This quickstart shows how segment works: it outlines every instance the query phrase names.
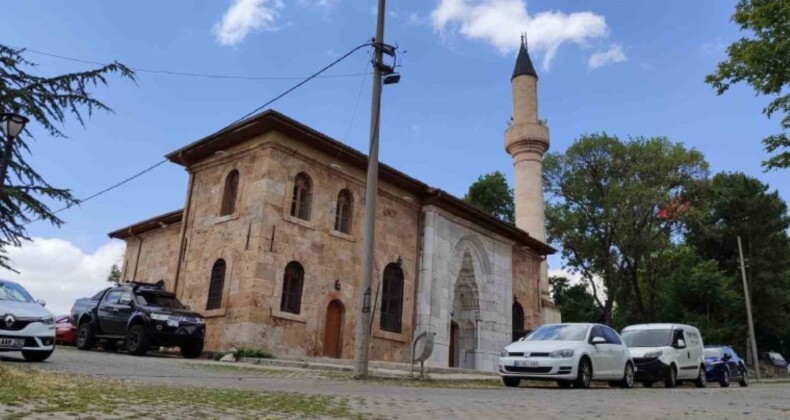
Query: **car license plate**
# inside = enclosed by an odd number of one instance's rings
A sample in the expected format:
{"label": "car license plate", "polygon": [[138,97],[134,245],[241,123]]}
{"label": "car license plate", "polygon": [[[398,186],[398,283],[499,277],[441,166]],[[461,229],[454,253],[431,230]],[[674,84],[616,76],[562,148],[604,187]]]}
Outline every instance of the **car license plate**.
{"label": "car license plate", "polygon": [[538,361],[528,360],[524,361],[520,360],[518,360],[514,362],[516,367],[539,367],[539,365]]}
{"label": "car license plate", "polygon": [[24,343],[25,341],[26,340],[22,339],[0,338],[0,347],[13,348],[20,348],[24,347]]}
{"label": "car license plate", "polygon": [[167,323],[168,327],[178,327],[179,325],[179,321],[177,320],[168,320]]}

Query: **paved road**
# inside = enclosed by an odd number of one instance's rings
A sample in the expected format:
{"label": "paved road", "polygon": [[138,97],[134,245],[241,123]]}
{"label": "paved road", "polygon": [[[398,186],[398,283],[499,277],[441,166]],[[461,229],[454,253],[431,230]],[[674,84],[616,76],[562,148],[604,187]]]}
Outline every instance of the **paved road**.
{"label": "paved road", "polygon": [[[279,391],[334,395],[348,397],[353,406],[363,411],[390,418],[417,419],[453,418],[464,419],[540,417],[545,418],[581,418],[600,417],[609,418],[668,419],[681,417],[731,419],[742,418],[777,419],[790,417],[790,384],[754,384],[746,388],[734,387],[726,389],[713,386],[701,390],[693,387],[620,390],[616,389],[561,390],[552,386],[536,388],[474,390],[412,387],[365,383],[339,379],[329,379],[319,373],[298,369],[282,369],[273,370],[220,368],[213,362],[157,357],[135,357],[126,355],[59,349],[48,362],[37,365],[42,369],[63,372],[168,384],[251,390],[265,392]],[[11,363],[15,358],[9,354],[1,360]]]}

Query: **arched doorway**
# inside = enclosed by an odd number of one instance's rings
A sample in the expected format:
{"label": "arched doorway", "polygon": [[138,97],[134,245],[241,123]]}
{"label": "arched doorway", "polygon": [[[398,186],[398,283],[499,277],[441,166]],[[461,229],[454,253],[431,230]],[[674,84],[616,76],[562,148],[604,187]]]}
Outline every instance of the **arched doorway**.
{"label": "arched doorway", "polygon": [[514,302],[512,308],[512,341],[514,342],[518,340],[526,334],[525,327],[525,316],[523,308],[518,302]]}
{"label": "arched doorway", "polygon": [[458,335],[459,327],[456,322],[451,322],[450,333],[450,339],[449,348],[450,346],[449,355],[449,367],[459,367],[458,346]]}
{"label": "arched doorway", "polygon": [[463,256],[462,264],[455,285],[450,333],[451,338],[450,343],[451,351],[450,356],[451,362],[450,366],[468,369],[475,369],[475,352],[477,348],[477,323],[480,313],[479,292],[476,280],[470,251],[466,250]]}
{"label": "arched doorway", "polygon": [[325,322],[325,326],[323,352],[324,356],[328,357],[339,358],[342,356],[342,332],[344,309],[343,304],[337,300],[332,300],[327,307],[327,312]]}

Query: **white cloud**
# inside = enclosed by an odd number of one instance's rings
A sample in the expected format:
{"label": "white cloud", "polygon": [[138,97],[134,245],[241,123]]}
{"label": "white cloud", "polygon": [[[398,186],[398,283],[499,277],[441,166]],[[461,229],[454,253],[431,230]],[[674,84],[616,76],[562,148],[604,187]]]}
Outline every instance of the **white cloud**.
{"label": "white cloud", "polygon": [[628,60],[620,45],[614,44],[608,50],[597,52],[590,56],[588,63],[588,68],[592,69],[596,69],[602,66],[613,63],[624,62]]}
{"label": "white cloud", "polygon": [[233,46],[239,44],[250,32],[258,30],[269,31],[275,31],[277,28],[275,21],[279,14],[279,10],[284,7],[282,0],[234,0],[233,3],[225,13],[220,21],[214,26],[213,31],[217,41],[222,45]]}
{"label": "white cloud", "polygon": [[66,240],[35,238],[30,242],[24,242],[21,247],[8,249],[8,255],[18,274],[0,268],[0,278],[16,281],[24,286],[35,298],[46,300],[48,309],[56,314],[68,313],[75,299],[92,295],[108,285],[106,279],[112,264],[120,264],[124,253],[125,245],[119,241],[113,241],[103,246],[92,254],[88,254]]}
{"label": "white cloud", "polygon": [[549,11],[531,15],[527,11],[526,0],[439,0],[439,5],[431,12],[431,19],[434,29],[444,36],[451,35],[456,31],[466,38],[485,41],[505,54],[515,51],[519,47],[520,37],[523,32],[528,32],[530,51],[543,53],[542,67],[548,70],[557,50],[562,44],[569,43],[585,46],[592,40],[607,38],[609,30],[604,17],[591,12],[576,12],[568,14],[557,11]]}

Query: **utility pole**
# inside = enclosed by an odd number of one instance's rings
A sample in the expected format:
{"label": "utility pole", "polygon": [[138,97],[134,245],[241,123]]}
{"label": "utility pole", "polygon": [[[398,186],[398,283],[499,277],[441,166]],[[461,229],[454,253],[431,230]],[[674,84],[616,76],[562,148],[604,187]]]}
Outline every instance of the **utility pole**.
{"label": "utility pole", "polygon": [[371,332],[370,325],[372,317],[370,301],[371,295],[371,282],[374,253],[376,211],[377,207],[379,136],[382,83],[383,72],[384,34],[386,0],[379,0],[376,35],[374,42],[373,75],[372,101],[370,131],[369,159],[367,173],[365,203],[365,214],[363,228],[362,263],[362,269],[355,329],[354,378],[362,379],[368,376],[369,343]]}
{"label": "utility pole", "polygon": [[743,283],[746,306],[750,340],[753,361],[758,381],[760,378],[760,372],[756,340],[752,315],[750,298],[745,266],[742,247],[741,237],[739,235],[737,238],[739,252],[741,271]]}

